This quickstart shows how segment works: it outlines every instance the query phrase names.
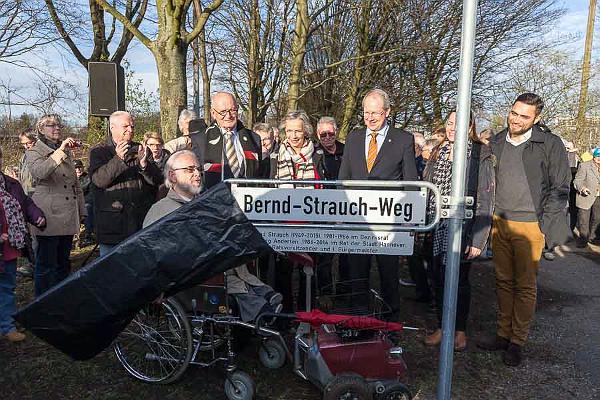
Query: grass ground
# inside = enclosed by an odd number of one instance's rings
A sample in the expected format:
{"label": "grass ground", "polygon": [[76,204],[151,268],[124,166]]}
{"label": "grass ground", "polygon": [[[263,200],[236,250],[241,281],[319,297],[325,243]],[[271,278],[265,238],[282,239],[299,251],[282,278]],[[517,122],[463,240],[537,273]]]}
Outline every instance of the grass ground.
{"label": "grass ground", "polygon": [[[125,399],[224,399],[223,389],[224,375],[218,368],[204,369],[191,366],[179,382],[165,386],[144,384],[129,376],[119,364],[111,350],[106,350],[90,361],[75,362],[28,333],[28,340],[14,345],[0,339],[0,386],[3,399]],[[546,326],[553,326],[562,315],[562,310],[582,304],[579,296],[540,285],[539,321],[525,353],[527,359],[521,368],[510,368],[503,365],[499,354],[478,351],[472,342],[465,352],[455,354],[454,366],[453,399],[542,399],[547,400],[571,398],[584,400],[598,398],[590,389],[588,380],[574,363],[567,350],[560,352],[561,340],[546,331]],[[280,370],[267,370],[257,362],[256,347],[251,344],[240,354],[239,367],[256,379],[258,399],[320,399],[320,393],[315,388],[292,373],[289,363]],[[438,351],[421,344],[426,330],[416,332],[405,331],[401,340],[409,370],[406,381],[418,400],[434,399],[437,381]],[[469,333],[471,337],[494,331],[495,303],[493,270],[489,261],[476,265],[472,272],[473,296]],[[409,325],[431,330],[435,325],[435,316],[427,305],[405,301],[401,319]],[[33,287],[31,279],[19,278],[17,292],[19,304],[23,305],[32,300]],[[591,271],[598,262],[597,258],[587,260],[577,255],[570,264],[586,263]],[[80,265],[91,248],[73,253],[74,266]],[[403,296],[413,295],[411,288],[403,288]],[[556,261],[551,267],[558,268]]]}

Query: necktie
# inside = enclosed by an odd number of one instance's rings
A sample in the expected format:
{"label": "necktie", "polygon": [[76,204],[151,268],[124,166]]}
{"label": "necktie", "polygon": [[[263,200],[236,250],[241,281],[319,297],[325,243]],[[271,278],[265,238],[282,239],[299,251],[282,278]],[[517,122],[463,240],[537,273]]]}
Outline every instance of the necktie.
{"label": "necktie", "polygon": [[231,130],[224,133],[225,141],[225,155],[233,175],[233,177],[238,177],[240,172],[240,166],[233,141],[232,134]]}
{"label": "necktie", "polygon": [[371,131],[371,138],[369,143],[367,161],[367,169],[369,173],[370,173],[375,161],[377,154],[377,142],[376,138],[378,133],[377,131],[373,131],[372,133]]}

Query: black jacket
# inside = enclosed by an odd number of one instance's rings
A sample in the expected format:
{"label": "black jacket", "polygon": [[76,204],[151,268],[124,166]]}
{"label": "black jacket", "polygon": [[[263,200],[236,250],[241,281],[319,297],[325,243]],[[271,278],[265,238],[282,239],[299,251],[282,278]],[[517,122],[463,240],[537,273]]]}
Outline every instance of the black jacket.
{"label": "black jacket", "polygon": [[324,177],[321,179],[332,180],[338,180],[339,170],[342,162],[344,151],[344,144],[336,140],[335,142],[336,148],[334,154],[330,153],[322,147],[320,143],[315,144],[315,148],[323,151],[323,157]]}
{"label": "black jacket", "polygon": [[[232,178],[231,170],[226,160],[223,167],[223,143],[221,131],[217,125],[213,125],[203,132],[190,136],[193,150],[204,169],[204,184],[207,189],[213,186],[221,181],[222,173],[224,167],[224,175],[225,179]],[[236,129],[244,153],[245,163],[244,177],[249,178],[257,178],[261,177],[261,161],[262,155],[261,140],[259,135],[245,128],[239,120]]]}
{"label": "black jacket", "polygon": [[89,171],[93,185],[95,220],[96,233],[99,244],[117,244],[141,229],[144,218],[155,199],[157,189],[162,181],[162,175],[155,163],[149,161],[145,170],[141,170],[137,157],[131,156],[126,162],[117,157],[114,143],[109,139],[109,143],[96,146],[90,150],[90,164]]}
{"label": "black jacket", "polygon": [[[565,147],[559,137],[551,133],[543,131],[535,124],[532,129],[532,135],[523,152],[523,164],[541,231],[545,234],[547,247],[552,248],[567,241],[569,235],[567,223],[565,214],[568,200],[571,175]],[[493,137],[490,143],[493,153],[498,160],[499,165],[508,132],[506,129]]]}
{"label": "black jacket", "polygon": [[[462,255],[467,245],[484,250],[487,244],[491,228],[493,211],[493,207],[495,199],[495,157],[491,152],[490,147],[479,143],[473,143],[470,157],[467,163],[467,167],[465,187],[465,195],[470,196],[474,198],[474,218],[465,220],[462,231]],[[430,159],[425,168],[423,175],[423,180],[432,182],[433,174],[435,167],[436,160]]]}
{"label": "black jacket", "polygon": [[367,171],[365,151],[365,139],[366,129],[364,128],[350,132],[345,144],[344,155],[339,172],[338,179],[367,180],[393,180],[416,181],[418,177],[415,160],[414,145],[414,138],[412,134],[390,126],[384,142],[378,153],[371,171]]}

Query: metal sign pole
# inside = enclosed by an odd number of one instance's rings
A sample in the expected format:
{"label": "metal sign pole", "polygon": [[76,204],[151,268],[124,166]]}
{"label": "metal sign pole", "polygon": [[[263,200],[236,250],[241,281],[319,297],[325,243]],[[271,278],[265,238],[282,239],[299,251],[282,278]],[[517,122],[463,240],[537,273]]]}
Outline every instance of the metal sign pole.
{"label": "metal sign pole", "polygon": [[443,316],[442,324],[443,338],[440,351],[439,378],[437,393],[437,400],[450,400],[451,394],[455,323],[458,285],[461,251],[462,222],[465,217],[465,186],[467,146],[468,136],[472,78],[477,6],[478,0],[463,0],[463,11],[461,49],[458,90],[457,113],[456,117],[457,121],[454,148],[451,200],[451,207],[452,213],[448,222],[448,238],[449,242],[447,257],[448,262],[445,273]]}

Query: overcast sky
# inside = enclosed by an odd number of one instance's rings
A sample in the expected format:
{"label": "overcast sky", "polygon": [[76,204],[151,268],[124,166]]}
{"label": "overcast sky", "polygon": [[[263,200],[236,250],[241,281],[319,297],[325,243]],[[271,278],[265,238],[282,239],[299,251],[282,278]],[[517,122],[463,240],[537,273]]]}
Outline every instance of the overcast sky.
{"label": "overcast sky", "polygon": [[[42,54],[33,55],[28,57],[28,61],[39,65],[45,62],[49,63],[56,74],[67,79],[74,84],[80,87],[81,97],[79,101],[79,109],[74,106],[66,107],[69,111],[65,118],[74,123],[80,123],[85,121],[87,108],[87,74],[84,68],[65,50],[49,49]],[[547,24],[554,24],[553,30],[547,35],[547,40],[552,41],[559,39],[573,39],[571,43],[567,45],[569,52],[576,57],[582,57],[584,45],[588,6],[588,0],[571,0],[562,2],[564,7],[569,11],[558,21],[546,21]],[[134,38],[126,57],[129,61],[137,79],[141,79],[148,90],[156,91],[158,87],[158,79],[154,60],[150,52]],[[13,97],[18,97],[19,91],[32,90],[27,88],[32,78],[30,72],[0,63],[0,78],[5,84],[9,79],[11,88],[16,92]],[[598,48],[600,44],[599,13],[597,11],[593,58],[599,57]],[[12,106],[12,115],[16,116],[25,111],[33,111],[24,107]],[[5,105],[4,110],[0,109],[0,113],[5,114],[9,111]]]}

